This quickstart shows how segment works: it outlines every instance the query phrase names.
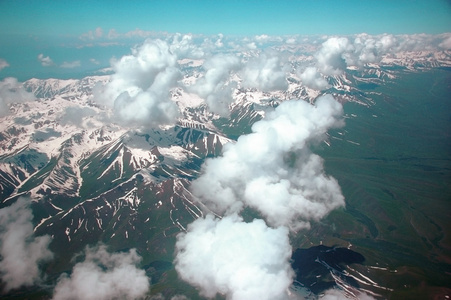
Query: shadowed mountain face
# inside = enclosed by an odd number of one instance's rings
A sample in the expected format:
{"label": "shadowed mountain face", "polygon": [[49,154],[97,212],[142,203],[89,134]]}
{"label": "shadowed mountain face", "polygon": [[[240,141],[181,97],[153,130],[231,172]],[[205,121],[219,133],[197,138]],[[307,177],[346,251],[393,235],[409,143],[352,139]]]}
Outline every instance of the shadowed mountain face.
{"label": "shadowed mountain face", "polygon": [[342,288],[359,288],[358,282],[346,271],[348,266],[354,264],[363,264],[365,260],[361,254],[346,248],[334,248],[321,245],[305,249],[297,249],[293,252],[292,259],[292,266],[296,274],[296,282],[299,286],[304,287],[310,290],[315,294],[319,294],[333,287],[337,284],[338,277]]}
{"label": "shadowed mountain face", "polygon": [[[337,286],[351,295],[361,288],[377,298],[441,295],[449,280],[450,264],[448,217],[449,213],[450,175],[449,111],[450,71],[436,68],[441,63],[425,60],[413,67],[411,61],[399,59],[396,64],[381,66],[369,65],[360,69],[347,69],[343,74],[324,76],[325,87],[320,93],[305,86],[295,73],[286,78],[288,89],[268,92],[236,85],[229,115],[223,116],[209,112],[206,103],[200,103],[184,90],[179,88],[171,90],[171,99],[181,110],[176,124],[157,126],[127,126],[111,117],[111,111],[91,100],[95,84],[107,84],[109,76],[89,77],[79,80],[29,80],[23,85],[37,97],[35,101],[10,105],[15,116],[2,117],[0,131],[0,208],[9,207],[21,197],[28,197],[32,211],[34,235],[51,235],[50,249],[55,258],[42,264],[46,276],[45,284],[54,285],[61,274],[70,271],[76,262],[72,259],[89,245],[104,243],[113,251],[123,252],[135,247],[142,259],[139,264],[151,279],[152,294],[162,293],[166,297],[182,294],[194,299],[199,298],[197,291],[179,279],[173,265],[176,235],[187,230],[189,224],[211,211],[193,196],[190,185],[204,171],[202,165],[207,159],[220,156],[226,148],[241,136],[252,131],[252,126],[285,101],[299,99],[313,103],[321,94],[331,94],[343,104],[346,127],[330,130],[324,142],[312,143],[311,148],[324,158],[326,172],[337,179],[346,201],[346,208],[338,209],[319,222],[312,222],[311,229],[289,233],[293,248],[292,267],[296,272],[296,283],[315,295]],[[51,291],[36,287],[11,291],[9,296],[49,296]],[[242,214],[247,222],[261,216],[256,210],[247,207]],[[184,81],[195,80],[199,67],[185,74]],[[287,162],[296,158],[294,154],[285,158]],[[238,79],[229,74],[231,82]],[[424,84],[431,88],[424,92]],[[293,169],[297,165],[286,163]]]}

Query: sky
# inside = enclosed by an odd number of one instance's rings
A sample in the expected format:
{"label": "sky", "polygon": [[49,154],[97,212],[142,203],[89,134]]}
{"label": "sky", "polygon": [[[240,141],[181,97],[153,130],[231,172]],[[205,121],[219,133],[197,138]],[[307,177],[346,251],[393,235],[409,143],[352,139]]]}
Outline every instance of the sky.
{"label": "sky", "polygon": [[349,34],[364,32],[371,34],[390,33],[396,34],[415,33],[442,33],[451,30],[451,2],[444,0],[385,0],[371,1],[351,0],[337,1],[331,0],[309,1],[302,0],[262,1],[242,1],[238,0],[222,1],[193,0],[183,1],[65,1],[19,1],[2,0],[0,4],[0,32],[14,34],[51,35],[78,35],[98,27],[108,30],[113,28],[122,33],[136,29],[187,33],[247,35],[252,34]]}
{"label": "sky", "polygon": [[[22,81],[34,77],[66,77],[83,76],[88,72],[101,67],[108,67],[111,57],[120,57],[130,52],[130,48],[135,44],[140,43],[152,33],[173,33],[215,35],[219,33],[230,36],[281,35],[350,35],[364,32],[370,34],[414,34],[418,33],[437,34],[451,32],[451,0],[381,0],[375,1],[347,0],[341,1],[327,0],[309,1],[305,0],[257,1],[215,1],[199,0],[177,1],[173,0],[161,1],[108,1],[104,0],[90,1],[62,1],[0,0],[0,79],[10,76],[15,77]],[[117,43],[118,38],[128,38],[127,43]],[[102,40],[102,45],[93,46],[93,40]]]}

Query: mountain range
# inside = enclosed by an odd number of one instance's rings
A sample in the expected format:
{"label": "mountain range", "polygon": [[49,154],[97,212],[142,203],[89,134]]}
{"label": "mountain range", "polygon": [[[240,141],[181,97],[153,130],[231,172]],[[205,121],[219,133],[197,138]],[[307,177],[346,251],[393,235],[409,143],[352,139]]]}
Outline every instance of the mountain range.
{"label": "mountain range", "polygon": [[[348,67],[342,74],[324,76],[328,86],[321,90],[307,87],[295,71],[289,72],[286,90],[262,91],[256,88],[245,88],[237,74],[231,74],[227,81],[236,85],[227,116],[211,113],[207,105],[196,95],[180,87],[170,90],[170,98],[179,108],[180,114],[175,124],[163,125],[156,127],[127,125],[117,121],[112,110],[94,101],[93,92],[98,86],[107,84],[113,75],[91,76],[80,79],[31,79],[24,82],[21,87],[34,95],[35,100],[9,105],[11,113],[1,118],[0,135],[0,207],[7,207],[21,197],[29,199],[33,213],[34,232],[36,236],[50,235],[52,239],[50,247],[56,258],[45,265],[46,282],[50,284],[63,272],[67,272],[73,264],[72,258],[87,246],[101,242],[120,252],[135,247],[143,258],[142,267],[152,279],[152,291],[162,293],[168,297],[179,293],[195,293],[177,280],[172,264],[176,235],[185,230],[189,224],[209,211],[190,191],[190,183],[202,173],[202,164],[209,158],[220,156],[226,145],[235,143],[239,136],[250,133],[253,124],[264,118],[266,114],[285,101],[299,99],[314,104],[319,95],[330,94],[342,104],[351,103],[369,109],[377,105],[373,95],[384,96],[375,88],[397,80],[401,75],[451,67],[451,51],[420,51],[387,55],[377,64],[368,64],[361,68]],[[193,82],[202,66],[193,61],[178,62],[185,67],[183,82]],[[377,279],[361,278],[375,297],[390,295],[392,289],[382,289],[380,284],[369,284]],[[330,135],[320,146],[333,149],[336,138],[347,138],[344,130]],[[10,293],[10,297],[34,295],[37,289]],[[291,61],[293,71],[305,58],[300,57]],[[344,119],[359,117],[345,110]],[[256,213],[249,212],[249,219]]]}

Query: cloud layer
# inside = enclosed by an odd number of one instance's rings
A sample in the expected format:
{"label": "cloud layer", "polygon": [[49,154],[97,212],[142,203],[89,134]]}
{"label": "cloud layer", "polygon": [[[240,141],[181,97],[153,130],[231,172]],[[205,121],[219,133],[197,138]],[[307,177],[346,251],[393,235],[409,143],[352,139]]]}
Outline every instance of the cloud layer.
{"label": "cloud layer", "polygon": [[227,299],[243,300],[248,299],[285,299],[294,274],[289,263],[291,256],[291,248],[288,237],[288,229],[284,227],[274,229],[267,227],[263,220],[255,220],[250,223],[245,223],[236,213],[217,220],[211,215],[197,220],[188,226],[188,233],[179,235],[176,245],[178,253],[175,262],[176,270],[182,279],[199,288],[202,295],[208,297],[213,297],[218,293],[225,295]]}
{"label": "cloud layer", "polygon": [[98,103],[105,105],[113,109],[116,116],[122,121],[128,124],[136,124],[148,126],[155,126],[163,124],[173,124],[179,115],[178,106],[170,100],[170,89],[177,85],[177,81],[181,76],[180,71],[176,68],[177,58],[170,50],[167,42],[159,40],[151,41],[149,40],[141,46],[133,50],[131,55],[124,56],[119,60],[113,63],[113,68],[115,72],[112,76],[112,80],[105,87],[100,87],[95,91],[94,100]]}
{"label": "cloud layer", "polygon": [[330,86],[325,78],[321,76],[319,72],[317,71],[316,67],[307,67],[299,76],[302,81],[303,84],[308,87],[317,90],[323,90],[329,88]]}
{"label": "cloud layer", "polygon": [[240,73],[243,87],[256,88],[262,91],[285,90],[288,86],[286,79],[287,69],[286,71],[287,63],[284,56],[274,51],[266,51],[259,54],[258,56],[251,59],[246,63]]}
{"label": "cloud layer", "polygon": [[236,72],[240,67],[240,59],[235,55],[229,55],[219,54],[208,59],[203,66],[205,72],[204,76],[197,80],[195,84],[189,87],[189,91],[194,92],[206,101],[211,111],[224,116],[228,114],[229,110],[229,106],[233,100],[232,96],[233,90],[236,87],[230,80],[232,72]]}
{"label": "cloud layer", "polygon": [[[153,126],[175,123],[180,113],[176,104],[171,100],[170,93],[176,87],[181,88],[202,98],[212,112],[224,116],[228,115],[230,105],[233,101],[233,94],[238,84],[235,75],[240,77],[242,86],[246,88],[256,88],[263,91],[280,90],[286,89],[288,85],[286,79],[288,62],[286,58],[273,51],[267,51],[256,54],[251,59],[240,57],[236,52],[224,53],[218,53],[218,49],[223,48],[222,35],[218,36],[216,40],[205,39],[199,46],[190,35],[181,35],[177,34],[166,40],[147,40],[140,46],[132,49],[132,53],[112,62],[113,74],[110,82],[102,87],[98,87],[94,92],[94,102],[112,108],[117,118],[126,124]],[[183,68],[178,62],[187,59],[196,59],[201,62],[200,72],[194,81],[186,85],[182,83]]]}
{"label": "cloud layer", "polygon": [[9,63],[5,60],[0,58],[0,71],[5,68],[8,67],[9,67]]}
{"label": "cloud layer", "polygon": [[[201,176],[192,183],[191,189],[195,197],[217,215],[224,215],[221,219],[208,212],[206,216],[198,219],[188,226],[187,232],[177,235],[175,267],[180,277],[199,289],[200,293],[207,297],[213,297],[218,293],[225,295],[226,299],[242,300],[247,299],[289,299],[297,297],[289,291],[294,273],[289,262],[292,252],[289,240],[289,232],[309,227],[311,220],[318,220],[337,207],[344,205],[344,197],[336,180],[325,175],[321,158],[309,151],[309,144],[321,141],[330,127],[341,126],[342,106],[330,96],[324,96],[318,99],[315,106],[301,100],[284,102],[262,120],[253,125],[251,134],[241,136],[235,144],[227,144],[221,157],[209,159],[203,164]],[[249,223],[244,221],[239,215],[246,206],[259,212],[264,219],[255,219]]]}
{"label": "cloud layer", "polygon": [[[164,36],[160,39],[146,40],[143,44],[132,49],[132,53],[112,62],[113,75],[110,83],[95,90],[94,102],[114,109],[115,121],[134,126],[156,126],[164,124],[174,124],[180,115],[178,107],[171,99],[171,93],[176,87],[203,98],[211,112],[227,117],[237,87],[256,89],[263,92],[284,91],[289,87],[287,78],[293,75],[298,77],[306,87],[320,91],[330,88],[327,76],[341,76],[348,67],[361,68],[367,64],[380,62],[389,56],[406,51],[417,51],[431,49],[446,49],[449,45],[449,35],[428,36],[424,35],[396,36],[387,34],[376,36],[362,34],[346,37],[329,37],[307,38],[296,37],[284,38],[264,35],[241,39],[227,37],[220,35],[211,37],[175,34]],[[194,59],[194,76],[185,82],[182,80],[190,59]],[[87,34],[87,39],[105,37],[101,28]],[[62,67],[77,67],[78,61],[63,63]],[[42,64],[49,65],[51,60],[41,55]],[[297,60],[298,54],[302,59]]]}
{"label": "cloud layer", "polygon": [[342,125],[340,118],[343,107],[329,95],[318,99],[315,107],[303,101],[288,101],[283,103],[261,121],[254,124],[251,134],[240,137],[236,144],[227,144],[221,157],[207,160],[203,166],[203,175],[192,183],[193,194],[213,211],[220,214],[240,212],[246,205],[260,212],[271,226],[287,226],[294,230],[309,227],[309,220],[318,220],[335,208],[344,205],[344,199],[337,181],[324,174],[321,157],[310,152],[308,147],[310,143],[320,140],[329,128]]}
{"label": "cloud layer", "polygon": [[75,61],[67,62],[66,61],[62,63],[60,67],[63,68],[71,69],[72,68],[76,68],[81,66],[81,64],[80,60]]}
{"label": "cloud layer", "polygon": [[41,64],[42,66],[46,67],[54,65],[54,63],[52,59],[48,56],[44,56],[42,53],[37,56],[38,60]]}
{"label": "cloud layer", "polygon": [[25,90],[20,82],[18,82],[16,78],[8,77],[1,81],[0,82],[0,117],[10,114],[10,110],[9,106],[13,103],[18,103],[35,100],[35,96],[31,93]]}
{"label": "cloud layer", "polygon": [[371,63],[379,63],[388,56],[395,56],[401,53],[409,52],[428,51],[433,50],[437,51],[450,49],[451,44],[449,42],[451,38],[449,34],[435,35],[394,35],[386,34],[374,36],[363,33],[350,37],[331,37],[324,41],[314,56],[316,60],[316,65],[321,72],[325,75],[333,76],[342,74],[347,67],[355,67],[360,68],[365,65]]}
{"label": "cloud layer", "polygon": [[143,298],[150,289],[149,279],[146,275],[144,271],[135,266],[141,261],[141,257],[137,254],[135,249],[122,253],[109,253],[104,245],[92,248],[87,247],[85,251],[85,260],[75,265],[70,276],[66,275],[61,276],[54,290],[53,300],[79,299],[94,300],[121,299],[136,299]]}
{"label": "cloud layer", "polygon": [[30,200],[23,198],[19,198],[15,203],[8,207],[0,209],[0,253],[1,257],[0,266],[0,273],[1,279],[5,285],[5,292],[24,286],[30,286],[40,282],[41,277],[41,273],[39,269],[39,264],[52,259],[53,255],[48,248],[51,239],[48,235],[37,237],[34,236],[33,226],[32,221],[33,217],[32,212],[29,206]]}
{"label": "cloud layer", "polygon": [[317,65],[323,74],[328,75],[340,75],[346,67],[346,62],[342,54],[346,52],[352,50],[352,46],[347,38],[341,37],[333,37],[324,42],[322,46],[315,56],[317,61]]}

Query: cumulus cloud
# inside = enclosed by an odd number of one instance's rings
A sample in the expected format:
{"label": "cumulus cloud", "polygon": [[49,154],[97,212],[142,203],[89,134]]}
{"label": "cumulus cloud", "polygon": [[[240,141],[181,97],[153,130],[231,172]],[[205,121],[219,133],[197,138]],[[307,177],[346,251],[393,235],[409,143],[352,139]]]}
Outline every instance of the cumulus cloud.
{"label": "cumulus cloud", "polygon": [[172,41],[170,44],[170,51],[174,54],[179,58],[189,58],[198,59],[204,57],[205,53],[204,48],[206,51],[208,47],[204,45],[199,46],[195,43],[192,35],[182,35],[177,33],[172,37]]}
{"label": "cumulus cloud", "polygon": [[288,237],[288,229],[284,227],[274,229],[267,227],[263,220],[255,220],[250,223],[245,223],[236,213],[218,220],[211,215],[199,219],[189,225],[187,233],[178,234],[176,246],[177,256],[175,262],[175,268],[182,279],[197,287],[202,295],[211,298],[218,293],[225,295],[227,299],[241,300],[254,299],[288,299],[287,289],[291,284],[294,274],[289,263],[291,256],[291,248]]}
{"label": "cumulus cloud", "polygon": [[0,71],[5,68],[9,66],[8,62],[5,60],[0,58]]}
{"label": "cumulus cloud", "polygon": [[141,38],[145,38],[150,36],[156,33],[149,31],[144,30],[137,28],[136,29],[129,31],[123,34],[124,37],[129,38],[137,38],[135,37]]}
{"label": "cumulus cloud", "polygon": [[141,257],[137,254],[135,249],[122,253],[109,253],[104,245],[92,248],[87,247],[85,251],[85,258],[83,262],[77,263],[74,267],[70,276],[65,274],[61,276],[54,291],[53,299],[57,300],[74,299],[98,300],[107,299],[139,299],[144,297],[150,288],[149,280],[144,271],[135,266],[141,261]]}
{"label": "cumulus cloud", "polygon": [[80,67],[81,65],[81,64],[80,60],[76,60],[78,61],[66,62],[66,61],[62,63],[60,67],[63,68],[73,68]]}
{"label": "cumulus cloud", "polygon": [[242,85],[245,87],[252,87],[263,91],[280,90],[285,90],[288,86],[286,79],[286,69],[283,57],[280,53],[265,52],[247,62],[240,74],[243,80]]}
{"label": "cumulus cloud", "polygon": [[83,33],[80,37],[80,39],[85,40],[91,40],[98,39],[103,37],[103,30],[101,27],[97,27],[96,29],[92,31],[93,30],[86,32],[88,33]]}
{"label": "cumulus cloud", "polygon": [[40,263],[50,260],[54,256],[48,248],[51,239],[48,235],[37,237],[34,236],[33,226],[32,221],[33,217],[32,212],[29,206],[30,200],[23,198],[19,198],[15,203],[0,210],[0,253],[1,257],[0,264],[0,273],[1,279],[5,285],[5,292],[24,286],[30,286],[40,282],[41,274],[39,267]]}
{"label": "cumulus cloud", "polygon": [[255,42],[249,42],[251,43],[247,43],[246,46],[248,49],[253,50],[257,49],[257,44],[256,46]]}
{"label": "cumulus cloud", "polygon": [[227,115],[229,111],[228,107],[233,100],[232,95],[235,85],[229,81],[231,73],[237,71],[240,66],[240,61],[238,57],[234,55],[218,54],[207,59],[203,66],[205,70],[204,76],[198,79],[194,85],[189,87],[190,92],[194,92],[204,99],[208,105],[211,111],[223,115]]}
{"label": "cumulus cloud", "polygon": [[124,56],[117,61],[113,62],[113,69],[115,73],[112,76],[112,80],[103,87],[97,87],[94,93],[94,101],[112,108],[119,120],[127,124],[150,126],[155,126],[163,124],[171,124],[175,122],[179,114],[178,106],[170,99],[170,90],[177,85],[177,81],[181,78],[181,72],[176,66],[177,60],[177,56],[170,51],[168,43],[160,40],[148,40],[142,45],[133,50],[131,55]]}
{"label": "cumulus cloud", "polygon": [[91,58],[90,61],[92,64],[98,65],[101,63],[99,61],[93,58]]}
{"label": "cumulus cloud", "polygon": [[220,34],[219,33],[218,38],[215,42],[215,46],[218,48],[222,48],[224,46],[223,41],[223,36],[224,35]]}
{"label": "cumulus cloud", "polygon": [[328,128],[341,125],[342,106],[329,95],[318,98],[315,107],[303,101],[290,101],[284,102],[262,120],[253,125],[251,134],[240,137],[236,144],[227,144],[221,157],[207,160],[202,167],[202,175],[191,184],[193,194],[210,209],[219,214],[239,212],[246,206],[252,207],[261,213],[271,226],[287,226],[294,230],[309,227],[309,220],[318,220],[326,215],[333,209],[344,205],[344,197],[336,180],[324,174],[322,159],[308,149],[309,144],[322,139]]}
{"label": "cumulus cloud", "polygon": [[287,44],[296,44],[297,41],[296,38],[292,37],[291,38],[287,38],[285,42]]}
{"label": "cumulus cloud", "polygon": [[439,44],[439,48],[440,47],[444,49],[447,50],[451,49],[451,34],[447,34]]}
{"label": "cumulus cloud", "polygon": [[114,29],[110,29],[106,35],[106,39],[107,38],[111,40],[116,39],[121,39],[146,38],[157,35],[158,34],[152,31],[148,31],[137,28],[133,30],[126,32],[118,32],[116,29],[112,28]]}
{"label": "cumulus cloud", "polygon": [[35,96],[31,93],[26,91],[23,86],[16,78],[8,77],[1,81],[0,82],[0,117],[7,115],[10,113],[9,105],[13,103],[17,103],[35,100]]}
{"label": "cumulus cloud", "polygon": [[355,38],[352,42],[351,40],[352,46],[345,50],[348,51],[343,53],[343,57],[344,57],[348,66],[355,66],[359,67],[363,66],[368,63],[377,63],[381,60],[384,55],[392,51],[396,51],[399,45],[398,41],[395,36],[386,34],[379,36],[372,36],[365,34],[358,34]]}
{"label": "cumulus cloud", "polygon": [[346,67],[346,62],[343,56],[344,52],[352,50],[352,46],[348,39],[343,37],[333,37],[324,42],[322,46],[315,56],[316,56],[317,64],[322,73],[326,75],[340,75]]}
{"label": "cumulus cloud", "polygon": [[121,35],[115,30],[117,29],[112,28],[114,29],[110,29],[107,35],[108,39],[115,39],[119,37]]}
{"label": "cumulus cloud", "polygon": [[[102,88],[96,89],[94,102],[108,106],[114,110],[116,119],[126,124],[153,126],[164,124],[173,124],[179,116],[178,106],[171,100],[170,91],[176,87],[182,87],[190,93],[195,93],[206,102],[212,112],[225,116],[228,114],[238,82],[245,88],[255,88],[262,91],[286,90],[288,84],[286,78],[291,68],[288,55],[269,47],[267,43],[279,43],[285,41],[279,37],[272,37],[264,35],[242,40],[241,47],[236,48],[233,40],[227,40],[222,34],[211,38],[175,34],[165,40],[148,40],[142,45],[134,48],[131,54],[112,62],[113,74],[112,81]],[[353,37],[340,37],[322,38],[316,42],[323,40],[314,56],[314,65],[300,67],[297,72],[304,85],[315,90],[323,90],[330,87],[324,77],[340,75],[349,67],[361,67],[370,63],[379,63],[386,55],[403,51],[413,51],[429,47],[446,48],[449,36],[445,35],[432,37],[427,35],[403,36],[395,36],[387,34],[372,36],[365,34],[360,34]],[[193,84],[185,86],[181,84],[183,71],[177,63],[187,58],[204,62]],[[251,57],[240,57],[237,53],[244,50],[243,45],[249,51],[252,47]],[[74,67],[78,64],[73,62],[64,65]],[[290,38],[289,43],[295,43],[296,39]],[[219,49],[222,53],[218,54]]]}
{"label": "cumulus cloud", "polygon": [[[341,125],[342,106],[329,95],[318,98],[315,106],[301,100],[284,102],[258,122],[253,125],[251,134],[241,136],[235,144],[227,144],[221,157],[206,160],[202,168],[202,175],[192,183],[191,190],[194,196],[216,214],[225,215],[220,219],[210,214],[198,219],[188,226],[186,233],[177,235],[175,267],[180,277],[199,289],[200,293],[207,297],[214,297],[218,292],[228,299],[289,299],[296,296],[290,294],[288,290],[292,282],[294,272],[290,266],[291,248],[289,241],[289,230],[308,228],[311,220],[318,220],[326,215],[333,209],[344,205],[344,197],[336,180],[325,175],[321,158],[309,150],[309,144],[322,140],[327,130],[331,127]],[[244,207],[249,207],[258,211],[265,220],[256,219],[248,224],[238,215]]]}
{"label": "cumulus cloud", "polygon": [[[203,164],[201,176],[192,183],[191,189],[195,197],[215,213],[223,214],[223,218],[218,218],[209,213],[188,225],[186,233],[177,235],[175,267],[180,277],[199,289],[201,295],[211,298],[219,293],[229,299],[237,300],[254,299],[293,299],[297,297],[289,291],[294,275],[290,262],[292,251],[289,241],[289,231],[309,227],[309,220],[318,220],[333,209],[344,204],[344,200],[337,182],[323,173],[322,159],[308,149],[309,144],[321,140],[328,128],[341,125],[342,106],[330,96],[323,96],[317,100],[316,107],[302,101],[290,101],[284,102],[262,120],[254,124],[251,134],[240,137],[235,144],[227,144],[221,157],[210,159]],[[258,210],[267,222],[258,218],[247,224],[239,214],[245,206]]]}
{"label": "cumulus cloud", "polygon": [[266,42],[270,40],[270,36],[265,34],[261,34],[263,35],[257,35],[253,38],[257,41],[262,43]]}
{"label": "cumulus cloud", "polygon": [[101,27],[97,27],[94,32],[94,35],[97,37],[102,37],[103,35],[103,29]]}
{"label": "cumulus cloud", "polygon": [[303,84],[308,87],[312,89],[319,90],[323,90],[329,88],[330,86],[325,78],[322,77],[315,67],[307,67],[300,75]]}
{"label": "cumulus cloud", "polygon": [[400,35],[396,36],[388,34],[374,36],[362,33],[352,37],[332,37],[323,42],[321,46],[315,55],[317,68],[325,75],[332,76],[342,74],[347,67],[355,67],[360,68],[370,63],[380,63],[387,56],[395,57],[400,54],[408,56],[408,52],[425,51],[436,51],[449,49],[451,45],[450,34],[432,35],[419,34],[415,35]]}
{"label": "cumulus cloud", "polygon": [[54,65],[54,63],[52,59],[48,56],[44,56],[42,53],[37,56],[38,60],[41,64],[42,66],[46,67]]}

